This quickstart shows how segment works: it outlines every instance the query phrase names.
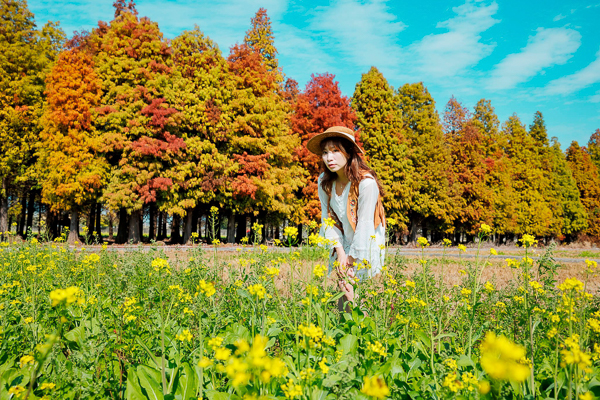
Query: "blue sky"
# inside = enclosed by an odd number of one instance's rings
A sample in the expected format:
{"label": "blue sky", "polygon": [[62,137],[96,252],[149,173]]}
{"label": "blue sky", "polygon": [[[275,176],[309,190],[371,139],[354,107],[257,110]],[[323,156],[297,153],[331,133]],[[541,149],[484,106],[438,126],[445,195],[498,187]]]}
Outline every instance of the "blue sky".
{"label": "blue sky", "polygon": [[[452,94],[470,110],[481,97],[490,100],[502,122],[515,112],[525,124],[530,124],[536,111],[543,112],[550,137],[557,136],[564,150],[574,140],[585,146],[592,132],[600,126],[600,0],[576,1],[526,1],[508,0],[486,1],[424,1],[334,0],[330,2],[287,0],[225,0],[199,1],[137,0],[138,13],[157,22],[167,38],[174,38],[184,30],[193,28],[195,24],[218,44],[226,57],[232,44],[242,41],[251,19],[260,6],[266,8],[272,22],[280,65],[287,76],[296,79],[303,88],[312,73],[334,73],[344,94],[351,97],[356,84],[372,65],[376,66],[395,88],[409,82],[423,81],[435,99],[440,113]],[[29,7],[40,25],[48,20],[59,21],[69,36],[74,30],[91,30],[99,20],[110,21],[113,16],[112,0],[29,0]]]}

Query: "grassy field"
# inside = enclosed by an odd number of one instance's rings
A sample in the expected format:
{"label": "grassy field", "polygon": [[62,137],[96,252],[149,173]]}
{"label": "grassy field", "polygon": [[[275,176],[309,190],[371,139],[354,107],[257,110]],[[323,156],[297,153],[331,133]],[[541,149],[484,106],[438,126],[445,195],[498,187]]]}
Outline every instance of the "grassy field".
{"label": "grassy field", "polygon": [[384,272],[376,278],[354,283],[358,296],[350,312],[339,313],[335,279],[326,277],[326,251],[318,247],[305,247],[284,252],[265,246],[246,246],[229,253],[199,246],[183,249],[161,246],[114,251],[110,248],[31,242],[0,244],[0,399],[219,399],[516,398],[555,398],[588,399],[600,396],[600,321],[597,264],[583,256],[579,262],[560,263],[553,261],[563,250],[534,248],[527,237],[523,247],[497,250],[521,257],[508,263],[490,254],[491,248],[442,249],[448,256],[421,256],[389,255]]}

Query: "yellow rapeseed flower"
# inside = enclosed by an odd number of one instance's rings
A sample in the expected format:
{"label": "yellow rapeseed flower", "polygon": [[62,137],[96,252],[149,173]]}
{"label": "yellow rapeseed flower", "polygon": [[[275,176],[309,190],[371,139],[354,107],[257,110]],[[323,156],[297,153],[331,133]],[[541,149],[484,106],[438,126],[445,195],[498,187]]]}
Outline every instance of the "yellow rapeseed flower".
{"label": "yellow rapeseed flower", "polygon": [[328,269],[325,265],[321,264],[316,264],[313,270],[313,274],[317,277],[323,277]]}
{"label": "yellow rapeseed flower", "polygon": [[216,292],[216,290],[213,283],[211,282],[207,282],[204,280],[200,280],[198,284],[198,288],[200,292],[204,293],[205,297],[210,297],[214,295]]}
{"label": "yellow rapeseed flower", "polygon": [[191,341],[193,337],[189,329],[184,329],[181,334],[177,334],[176,337],[177,340],[182,341]]}
{"label": "yellow rapeseed flower", "polygon": [[579,292],[583,291],[583,286],[584,288],[583,282],[582,282],[575,278],[567,278],[563,283],[558,286],[559,289],[564,292],[565,291],[575,290],[575,291]]}
{"label": "yellow rapeseed flower", "polygon": [[417,240],[417,242],[421,248],[422,248],[426,247],[430,245],[428,241],[425,237],[419,237]]}
{"label": "yellow rapeseed flower", "polygon": [[248,287],[248,290],[251,295],[254,295],[259,299],[263,300],[266,294],[266,290],[263,285],[259,284],[255,284]]}
{"label": "yellow rapeseed flower", "polygon": [[522,246],[527,248],[530,247],[538,242],[535,238],[534,236],[528,234],[524,234],[522,238],[518,240],[520,241]]}
{"label": "yellow rapeseed flower", "polygon": [[466,250],[467,250],[465,245],[461,244],[460,244],[457,246],[460,251],[466,252]]}
{"label": "yellow rapeseed flower", "polygon": [[84,304],[84,294],[82,290],[74,286],[72,286],[65,289],[56,289],[52,291],[49,296],[52,301],[52,306],[55,307],[61,304],[65,304],[69,305],[75,303],[80,304]]}
{"label": "yellow rapeseed flower", "polygon": [[525,350],[522,346],[515,344],[503,336],[497,336],[492,332],[488,332],[480,347],[481,353],[480,363],[485,372],[492,378],[498,380],[505,380],[521,382],[528,378],[530,368],[518,362],[526,355]]}
{"label": "yellow rapeseed flower", "polygon": [[363,377],[363,385],[360,391],[365,394],[379,399],[383,399],[389,395],[389,389],[384,380],[380,377],[373,376],[375,377]]}
{"label": "yellow rapeseed flower", "polygon": [[33,364],[35,361],[34,357],[30,355],[26,355],[22,357],[21,356],[20,363],[21,368],[22,368],[26,365],[31,364]]}
{"label": "yellow rapeseed flower", "polygon": [[327,374],[329,370],[329,368],[326,363],[327,363],[327,358],[325,357],[319,362],[319,366],[323,374]]}
{"label": "yellow rapeseed flower", "polygon": [[282,389],[284,392],[286,398],[289,399],[293,399],[302,395],[302,388],[300,385],[296,384],[291,380],[290,379],[287,383],[282,385]]}
{"label": "yellow rapeseed flower", "polygon": [[490,254],[493,255],[498,255],[498,252],[493,248],[490,249]]}
{"label": "yellow rapeseed flower", "polygon": [[490,234],[491,232],[492,231],[490,226],[486,224],[482,224],[479,230],[479,232],[480,232],[486,235]]}

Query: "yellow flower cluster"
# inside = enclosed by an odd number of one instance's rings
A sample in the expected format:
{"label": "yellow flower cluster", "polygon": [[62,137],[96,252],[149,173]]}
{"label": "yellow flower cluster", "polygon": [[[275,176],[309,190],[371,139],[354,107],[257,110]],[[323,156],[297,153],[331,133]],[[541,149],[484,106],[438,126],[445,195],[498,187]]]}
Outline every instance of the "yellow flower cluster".
{"label": "yellow flower cluster", "polygon": [[313,274],[317,277],[319,278],[324,276],[328,269],[327,266],[326,266],[322,264],[316,264],[313,270]]}
{"label": "yellow flower cluster", "polygon": [[134,297],[130,298],[126,297],[124,302],[120,307],[123,312],[123,316],[125,323],[132,321],[136,319],[135,312],[141,308],[137,306],[138,300]]}
{"label": "yellow flower cluster", "polygon": [[479,232],[485,235],[489,235],[490,234],[492,230],[490,226],[486,224],[482,224],[479,230]]}
{"label": "yellow flower cluster", "polygon": [[497,336],[492,332],[488,332],[480,347],[481,353],[480,363],[485,372],[492,378],[498,380],[506,380],[520,382],[524,381],[529,375],[530,369],[518,361],[525,356],[525,349],[521,346],[515,344],[503,336]]}
{"label": "yellow flower cluster", "polygon": [[266,294],[266,290],[263,285],[259,284],[255,284],[248,287],[248,290],[251,295],[255,296],[259,299],[263,300]]}
{"label": "yellow flower cluster", "polygon": [[565,349],[561,350],[562,361],[561,366],[571,365],[575,365],[581,369],[587,372],[591,372],[590,368],[592,364],[590,355],[581,350],[579,343],[579,334],[574,334],[566,339],[564,343]]}
{"label": "yellow flower cluster", "polygon": [[189,329],[184,329],[181,334],[176,334],[176,339],[183,342],[184,341],[191,341],[193,337]]}
{"label": "yellow flower cluster", "polygon": [[582,282],[575,278],[568,278],[561,284],[558,287],[562,292],[574,290],[578,292],[583,291],[584,286]]}
{"label": "yellow flower cluster", "polygon": [[84,304],[84,295],[83,291],[79,287],[72,286],[65,289],[56,289],[52,291],[49,296],[52,301],[52,306],[55,307],[61,304],[65,304],[69,305],[75,303],[80,304]]}
{"label": "yellow flower cluster", "polygon": [[385,348],[379,341],[375,341],[374,343],[370,343],[367,345],[367,349],[372,352],[379,355],[381,357],[385,357],[387,356],[387,352]]}
{"label": "yellow flower cluster", "polygon": [[425,237],[419,237],[417,240],[417,242],[421,248],[422,248],[426,247],[430,245],[428,241]]}
{"label": "yellow flower cluster", "polygon": [[287,383],[282,385],[282,389],[287,399],[292,399],[298,397],[302,395],[302,386],[296,384],[291,380],[290,379]]}
{"label": "yellow flower cluster", "polygon": [[171,269],[167,259],[157,258],[152,261],[151,265],[155,272],[159,273],[165,273],[169,275],[171,275]]}
{"label": "yellow flower cluster", "polygon": [[445,376],[442,386],[447,388],[451,391],[455,393],[462,389],[464,386],[463,382],[458,379],[458,373],[457,375],[456,371]]}
{"label": "yellow flower cluster", "polygon": [[211,282],[207,282],[204,280],[200,280],[197,289],[207,297],[209,297],[213,296],[216,292],[216,290],[213,283]]}
{"label": "yellow flower cluster", "polygon": [[[234,343],[236,350],[232,355],[230,348],[217,347],[215,350],[215,359],[223,361],[217,365],[217,371],[226,373],[234,387],[246,385],[252,378],[257,378],[264,383],[269,383],[273,377],[282,377],[288,375],[288,370],[285,363],[281,359],[268,357],[265,348],[269,339],[260,335],[256,335],[251,346],[245,339],[240,339]],[[205,365],[211,362],[203,360]]]}
{"label": "yellow flower cluster", "polygon": [[460,244],[457,246],[460,251],[466,252],[467,249],[465,245],[461,244]]}
{"label": "yellow flower cluster", "polygon": [[288,237],[289,239],[294,240],[296,239],[298,234],[298,229],[295,227],[289,226],[285,228],[284,229],[284,233],[283,231],[284,236]]}
{"label": "yellow flower cluster", "polygon": [[368,396],[376,397],[374,398],[382,399],[388,396],[390,392],[388,387],[382,377],[363,377],[363,385],[360,391]]}
{"label": "yellow flower cluster", "polygon": [[266,266],[265,269],[265,274],[271,278],[275,278],[274,277],[279,275],[280,271],[280,269],[274,266]]}
{"label": "yellow flower cluster", "polygon": [[528,234],[524,234],[522,238],[517,241],[521,242],[521,245],[526,248],[530,247],[538,242],[535,238],[534,236]]}

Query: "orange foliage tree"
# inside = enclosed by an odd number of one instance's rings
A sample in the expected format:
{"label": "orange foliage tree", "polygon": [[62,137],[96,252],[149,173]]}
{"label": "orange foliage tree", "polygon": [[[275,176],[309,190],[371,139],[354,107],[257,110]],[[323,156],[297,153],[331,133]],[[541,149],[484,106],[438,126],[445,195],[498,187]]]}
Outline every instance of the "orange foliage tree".
{"label": "orange foliage tree", "polygon": [[350,100],[342,94],[334,75],[327,73],[320,75],[311,75],[311,79],[307,84],[305,90],[297,95],[292,104],[294,110],[291,120],[292,131],[300,137],[301,142],[294,152],[303,168],[307,170],[309,175],[307,184],[300,193],[304,208],[305,217],[309,220],[320,219],[321,209],[318,194],[317,182],[319,173],[319,157],[309,152],[306,148],[306,143],[314,136],[333,126],[344,126],[354,130],[356,118],[354,111],[350,108]]}
{"label": "orange foliage tree", "polygon": [[87,54],[74,49],[62,52],[46,79],[47,107],[44,116],[45,127],[41,135],[40,157],[39,161],[41,172],[39,179],[42,185],[42,198],[54,210],[69,211],[71,220],[69,239],[70,243],[78,240],[78,214],[84,206],[94,202],[100,197],[102,188],[109,167],[104,155],[97,153],[100,146],[98,133],[94,128],[92,121],[95,107],[99,104],[101,93],[101,82],[94,71],[92,60]]}

